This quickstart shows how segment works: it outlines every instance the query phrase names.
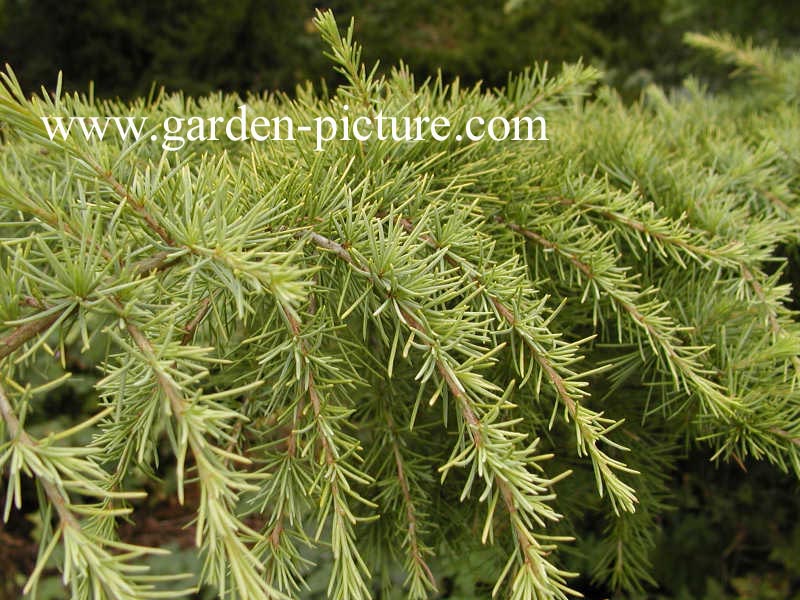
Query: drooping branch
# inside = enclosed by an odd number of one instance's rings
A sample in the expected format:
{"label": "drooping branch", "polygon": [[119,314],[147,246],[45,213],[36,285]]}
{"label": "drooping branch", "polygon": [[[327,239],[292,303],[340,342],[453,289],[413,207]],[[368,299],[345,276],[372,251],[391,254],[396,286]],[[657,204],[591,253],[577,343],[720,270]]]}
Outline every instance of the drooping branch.
{"label": "drooping branch", "polygon": [[[69,503],[68,497],[50,481],[43,477],[38,477],[37,480],[50,503],[56,510],[62,526],[71,527],[80,531],[80,525],[77,519],[68,507]],[[0,414],[5,422],[9,438],[35,451],[36,442],[21,427],[18,419],[9,401],[1,384],[0,385]]]}
{"label": "drooping branch", "polygon": [[[484,465],[484,475],[489,485],[496,485],[513,526],[518,547],[523,559],[523,564],[527,576],[543,585],[545,581],[553,584],[557,590],[571,592],[560,579],[566,574],[553,567],[546,559],[547,552],[538,543],[526,526],[526,519],[521,518],[519,514],[520,509],[515,498],[515,493],[523,494],[499,467],[499,462],[488,460],[484,463],[476,455],[472,460],[480,460]],[[439,354],[434,341],[436,337],[411,311],[396,301],[395,305],[402,323],[411,331],[419,334],[423,344],[436,356],[435,363],[439,376],[455,401],[463,418],[472,445],[477,453],[492,453],[494,446],[484,439],[484,433],[488,427],[477,414],[473,402],[452,369],[447,365]],[[312,230],[307,236],[318,246],[332,253],[349,265],[359,274],[371,278],[379,278],[379,274],[373,272],[368,265],[362,264],[341,244]],[[525,473],[527,478],[527,470],[521,466]],[[528,512],[534,511],[529,507]]]}
{"label": "drooping branch", "polygon": [[[740,242],[729,242],[719,245],[702,245],[690,242],[685,236],[690,232],[685,231],[683,237],[676,232],[658,231],[643,221],[626,214],[595,203],[582,201],[579,205],[581,209],[591,211],[616,224],[629,229],[645,237],[680,250],[690,257],[697,260],[703,258],[712,261],[725,268],[734,268],[740,271],[744,280],[748,283],[756,297],[765,309],[770,331],[779,338],[787,338],[791,336],[779,321],[775,307],[768,299],[753,266],[749,264],[744,255],[744,245]],[[579,203],[574,199],[560,196],[554,199],[564,206],[573,206]],[[790,359],[798,376],[800,376],[800,357],[793,355]],[[530,237],[547,248],[542,239]],[[514,229],[514,224],[508,224],[509,228],[521,233],[520,229]],[[672,222],[664,221],[669,223],[668,227],[675,228]],[[788,213],[788,207],[783,207]]]}
{"label": "drooping branch", "polygon": [[[579,403],[578,394],[585,396],[585,392],[569,385],[553,361],[549,359],[545,350],[536,341],[537,334],[517,316],[506,298],[501,298],[501,294],[484,281],[478,268],[459,256],[449,247],[445,248],[428,232],[419,237],[435,250],[445,250],[444,256],[449,264],[457,268],[474,282],[483,295],[491,304],[500,316],[518,335],[544,373],[547,380],[555,391],[557,397],[565,406],[579,433],[579,452],[587,452],[596,466],[598,488],[602,495],[604,483],[608,489],[616,512],[618,503],[624,511],[633,512],[637,501],[634,489],[621,480],[614,471],[615,469],[637,474],[623,463],[610,457],[597,446],[599,442],[606,440],[605,434],[611,421],[589,410]],[[414,230],[413,222],[402,217],[397,220],[408,234]]]}
{"label": "drooping branch", "polygon": [[671,322],[665,317],[658,317],[644,313],[634,300],[635,294],[621,286],[612,284],[600,273],[595,272],[593,266],[582,259],[574,252],[530,229],[497,216],[494,220],[504,225],[510,230],[534,242],[541,247],[554,251],[556,255],[569,262],[587,278],[605,292],[614,304],[630,316],[634,323],[645,332],[648,340],[655,351],[665,356],[669,367],[677,381],[678,373],[685,384],[690,384],[704,402],[704,407],[716,417],[725,420],[730,420],[741,407],[737,399],[724,394],[720,384],[709,379],[701,372],[696,363],[701,351],[695,348],[685,348],[669,326]]}
{"label": "drooping branch", "polygon": [[390,412],[386,411],[386,422],[390,433],[392,449],[398,479],[405,507],[405,513],[407,525],[407,536],[412,560],[424,574],[433,590],[437,589],[436,580],[423,554],[420,544],[418,533],[419,527],[417,513],[407,477],[403,459],[397,438],[397,434],[395,424]]}

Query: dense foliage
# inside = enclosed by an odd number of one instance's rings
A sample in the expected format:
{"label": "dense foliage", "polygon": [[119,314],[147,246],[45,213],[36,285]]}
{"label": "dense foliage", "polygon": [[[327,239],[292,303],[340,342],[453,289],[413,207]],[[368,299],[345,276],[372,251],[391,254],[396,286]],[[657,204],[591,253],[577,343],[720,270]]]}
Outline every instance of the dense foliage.
{"label": "dense foliage", "polygon": [[[140,0],[132,3],[119,0],[1,0],[0,5],[0,59],[13,65],[25,90],[37,90],[42,82],[53,83],[59,70],[63,70],[66,89],[85,89],[93,81],[100,97],[147,95],[153,83],[191,94],[203,94],[220,89],[228,91],[289,90],[307,80],[337,82],[325,60],[312,21],[315,7],[332,8],[341,19],[355,17],[358,37],[364,45],[367,64],[379,59],[388,68],[402,58],[420,80],[441,70],[447,80],[457,75],[470,84],[480,79],[491,85],[503,85],[508,72],[518,72],[537,61],[556,65],[582,57],[604,70],[607,79],[633,98],[649,81],[677,85],[685,75],[707,65],[681,43],[684,31],[726,31],[764,44],[774,40],[786,47],[800,46],[800,11],[795,0],[480,0],[476,1],[452,0],[333,0],[323,3],[311,0],[187,1]],[[707,78],[714,72],[702,69]]]}
{"label": "dense foliage", "polygon": [[[800,472],[800,330],[793,314],[786,268],[795,265],[800,147],[800,57],[750,47],[723,36],[690,38],[756,79],[746,93],[717,96],[692,80],[673,95],[654,87],[628,107],[593,68],[568,64],[553,78],[540,66],[493,91],[435,80],[417,84],[404,66],[383,77],[360,65],[360,51],[325,12],[316,23],[345,84],[329,94],[302,87],[295,97],[251,96],[245,100],[255,114],[309,121],[317,116],[350,114],[443,115],[460,125],[470,116],[543,114],[548,124],[549,142],[337,142],[316,153],[310,136],[291,143],[204,142],[167,154],[146,135],[140,143],[49,140],[39,117],[57,115],[232,115],[243,99],[223,94],[194,99],[172,94],[124,105],[59,92],[27,99],[10,70],[0,93],[2,132],[0,190],[0,463],[4,470],[4,518],[13,525],[27,512],[40,548],[25,589],[33,593],[55,566],[73,598],[146,598],[203,585],[203,593],[239,598],[325,596],[333,598],[454,597],[564,598],[573,589],[632,596],[665,583],[666,558],[695,534],[689,512],[670,517],[669,506],[699,504],[731,529],[767,540],[765,515],[740,523],[721,499],[704,496],[706,473],[682,462],[686,456],[753,471],[750,501],[783,506],[769,517],[790,521]],[[152,536],[143,546],[132,532],[151,514],[171,503],[194,515],[189,532],[202,565],[193,581],[174,580],[185,567],[159,556],[185,536]],[[737,585],[791,592],[792,546],[775,546],[775,580],[739,579]],[[58,421],[41,418],[56,395],[86,399]],[[685,571],[670,590],[693,593],[692,557],[684,557]],[[765,493],[779,484],[789,500],[779,503]],[[675,527],[665,541],[659,533],[669,519]]]}

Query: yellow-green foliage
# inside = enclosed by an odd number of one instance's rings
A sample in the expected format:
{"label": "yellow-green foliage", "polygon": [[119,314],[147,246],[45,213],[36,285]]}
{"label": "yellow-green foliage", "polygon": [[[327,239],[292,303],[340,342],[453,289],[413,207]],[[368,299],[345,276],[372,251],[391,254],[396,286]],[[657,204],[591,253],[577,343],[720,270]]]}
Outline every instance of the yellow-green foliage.
{"label": "yellow-green foliage", "polygon": [[[597,88],[598,71],[569,65],[554,78],[538,67],[493,92],[435,81],[416,84],[403,67],[383,78],[360,66],[358,50],[326,12],[316,22],[347,82],[329,96],[305,88],[295,97],[244,98],[254,113],[309,122],[320,116],[364,115],[447,116],[456,128],[471,116],[545,115],[549,141],[337,141],[316,152],[311,136],[292,142],[197,142],[171,153],[150,142],[49,140],[40,117],[62,115],[200,116],[233,115],[244,99],[218,95],[193,100],[174,94],[126,105],[63,93],[26,99],[9,69],[0,96],[0,244],[0,460],[7,482],[5,514],[29,501],[21,481],[33,477],[40,493],[41,554],[26,589],[34,592],[45,565],[57,564],[73,598],[143,598],[175,595],[173,582],[138,569],[156,549],[130,546],[117,535],[120,524],[153,488],[190,504],[202,569],[196,581],[229,598],[302,597],[311,559],[330,553],[328,597],[347,600],[400,592],[412,598],[434,597],[465,553],[483,544],[483,595],[523,599],[563,598],[570,594],[569,548],[585,521],[603,524],[590,576],[608,588],[634,592],[653,581],[650,555],[671,484],[670,469],[690,446],[708,457],[745,465],[760,461],[800,476],[800,335],[783,271],[799,237],[797,198],[800,156],[799,59],[737,45],[727,38],[692,38],[759,78],[748,92],[715,98],[692,80],[672,95],[654,87],[636,104],[626,107],[611,89]],[[95,378],[97,397],[71,428],[34,434],[26,429],[46,394],[69,384],[71,370]]]}

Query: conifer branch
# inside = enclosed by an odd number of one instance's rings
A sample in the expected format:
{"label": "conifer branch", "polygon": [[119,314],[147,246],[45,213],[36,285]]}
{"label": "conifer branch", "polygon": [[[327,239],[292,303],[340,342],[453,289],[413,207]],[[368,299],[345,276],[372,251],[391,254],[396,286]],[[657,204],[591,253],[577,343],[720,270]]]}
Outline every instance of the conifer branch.
{"label": "conifer branch", "polygon": [[[562,196],[553,199],[562,205],[593,213],[615,225],[634,232],[639,239],[642,248],[652,247],[652,243],[672,247],[682,252],[688,257],[699,262],[704,259],[725,267],[736,266],[746,260],[743,244],[731,241],[725,242],[710,240],[705,236],[693,231],[680,220],[675,220],[649,215],[654,220],[647,222],[630,213],[630,209],[626,210],[625,197],[614,193],[610,198],[606,197],[608,205],[604,205]],[[639,208],[640,212],[644,210],[654,213],[652,203]],[[671,258],[681,258],[672,253]]]}
{"label": "conifer branch", "polygon": [[[744,279],[749,284],[759,301],[765,308],[770,330],[777,338],[792,338],[791,334],[783,327],[778,318],[777,312],[772,304],[767,298],[764,289],[756,275],[745,265],[741,265],[741,272]],[[790,357],[793,366],[795,371],[795,378],[800,377],[800,357],[795,354]]]}
{"label": "conifer branch", "polygon": [[[21,427],[12,406],[6,396],[2,385],[0,385],[0,412],[6,425],[9,438],[35,452],[35,443]],[[79,530],[80,526],[76,518],[67,508],[69,502],[60,489],[55,487],[53,483],[42,477],[39,482],[48,499],[56,509],[60,520],[65,527],[72,527]]]}
{"label": "conifer branch", "polygon": [[334,574],[330,580],[329,594],[335,590],[335,584],[339,586],[336,597],[347,598],[366,598],[370,594],[365,579],[369,572],[355,544],[352,527],[356,522],[345,496],[345,489],[350,493],[346,472],[341,464],[341,455],[332,436],[333,432],[323,412],[322,398],[317,387],[313,370],[309,366],[309,349],[302,335],[300,320],[287,309],[282,309],[293,336],[297,341],[299,351],[304,363],[304,385],[308,400],[313,412],[318,441],[321,447],[325,468],[323,478],[330,486],[330,491],[323,491],[323,499],[329,496],[333,511],[332,529],[334,560]]}
{"label": "conifer branch", "polygon": [[[75,600],[104,600],[172,595],[159,578],[143,575],[145,550],[117,541],[117,518],[132,512],[126,485],[144,475],[156,487],[167,440],[177,461],[178,499],[195,510],[195,553],[205,558],[199,580],[231,599],[301,596],[314,579],[312,558],[330,563],[327,594],[338,600],[365,599],[403,568],[405,595],[423,600],[445,579],[492,581],[495,594],[520,600],[560,600],[571,593],[555,553],[566,538],[546,534],[563,512],[571,523],[602,521],[592,573],[598,588],[645,594],[653,582],[652,549],[678,451],[672,444],[712,444],[712,456],[749,468],[759,459],[800,475],[799,330],[789,303],[797,240],[796,197],[798,143],[792,135],[797,97],[798,60],[726,39],[695,40],[759,78],[761,85],[744,102],[708,92],[689,80],[677,96],[650,89],[645,102],[629,106],[605,88],[586,98],[599,73],[579,65],[565,66],[555,78],[536,66],[494,91],[441,80],[417,83],[404,65],[385,76],[362,65],[352,26],[342,33],[328,11],[315,19],[344,85],[319,95],[309,87],[292,96],[249,96],[247,114],[286,115],[307,123],[320,116],[351,118],[445,116],[456,132],[472,114],[484,118],[540,111],[555,122],[556,144],[496,140],[332,141],[319,153],[310,135],[286,144],[221,143],[170,153],[148,142],[167,117],[230,111],[229,96],[200,100],[164,95],[152,102],[127,104],[56,92],[27,98],[10,69],[0,77],[0,230],[0,362],[10,395],[0,405],[0,466],[8,468],[7,510],[22,503],[21,477],[31,474],[41,495],[42,542],[30,589],[51,561],[60,564]],[[61,386],[60,373],[72,364],[81,366],[81,382],[94,383],[104,408],[73,426],[37,439],[24,430],[27,413],[42,406],[30,400]],[[131,113],[157,124],[140,140],[51,135],[41,119]],[[576,464],[575,472],[556,498],[554,485],[569,473],[548,477],[540,463],[554,455]],[[483,573],[463,577],[467,562],[452,558],[480,537]],[[76,448],[59,444],[76,431],[93,440]],[[199,503],[183,489],[192,478]],[[94,504],[72,504],[77,497],[100,498]]]}
{"label": "conifer branch", "polygon": [[564,248],[559,244],[530,229],[508,221],[498,216],[496,220],[518,234],[555,253],[578,269],[589,281],[596,285],[646,333],[651,346],[660,355],[664,356],[676,382],[682,380],[686,386],[698,393],[704,409],[710,414],[725,421],[735,417],[735,413],[741,407],[736,399],[723,394],[720,384],[709,380],[699,369],[697,359],[704,352],[704,348],[684,348],[674,333],[669,319],[655,314],[662,309],[658,305],[649,315],[634,302],[639,293],[630,283],[628,290],[622,285],[612,285],[605,272],[596,272],[592,265],[586,262],[573,252]]}
{"label": "conifer branch", "polygon": [[171,237],[160,223],[158,219],[151,214],[144,204],[130,194],[127,190],[116,178],[111,171],[104,169],[89,156],[82,156],[95,172],[99,179],[106,182],[118,197],[129,206],[144,219],[150,229],[158,235],[167,246],[174,246],[175,244]]}
{"label": "conifer branch", "polygon": [[[454,399],[466,425],[466,431],[474,449],[468,453],[469,458],[463,458],[463,463],[471,464],[473,469],[480,463],[479,471],[490,488],[496,486],[495,494],[499,492],[511,520],[523,567],[512,583],[512,593],[522,597],[536,587],[540,588],[544,598],[565,598],[565,593],[575,594],[566,584],[565,579],[569,574],[553,566],[546,557],[550,549],[539,544],[525,523],[531,518],[543,525],[544,521],[537,513],[554,520],[559,517],[543,504],[547,498],[538,498],[538,494],[553,484],[556,480],[543,480],[539,484],[527,470],[525,460],[535,447],[535,442],[525,451],[517,451],[508,440],[518,436],[509,436],[493,423],[497,406],[490,413],[486,422],[479,418],[472,400],[466,392],[471,386],[460,380],[449,360],[448,354],[436,345],[436,333],[429,330],[417,316],[400,301],[387,295],[387,300],[393,302],[401,323],[411,331],[419,334],[423,344],[427,347],[440,378]],[[355,259],[350,251],[340,244],[316,232],[310,232],[308,237],[322,248],[329,251],[353,268],[356,273],[372,280],[379,280],[381,275]],[[520,452],[517,465],[505,467],[495,454],[503,446],[510,446],[507,451]],[[520,516],[519,502],[527,508],[525,518]],[[446,472],[455,461],[439,469]],[[496,437],[490,441],[484,438],[487,434]],[[512,484],[511,476],[520,479]],[[491,512],[487,518],[487,526],[492,517]],[[498,581],[495,593],[502,582]]]}
{"label": "conifer branch", "polygon": [[[579,399],[587,394],[572,381],[568,382],[559,371],[560,367],[548,358],[548,353],[536,339],[554,338],[545,326],[543,335],[533,329],[507,304],[511,299],[501,299],[499,294],[483,281],[478,267],[455,255],[450,247],[444,247],[428,233],[420,237],[435,250],[442,250],[448,263],[458,268],[475,283],[500,316],[519,337],[543,372],[575,424],[577,431],[579,454],[585,453],[591,457],[597,477],[596,482],[601,496],[605,487],[608,491],[616,513],[618,504],[623,511],[633,512],[637,501],[634,490],[617,476],[615,469],[635,474],[634,470],[627,468],[623,462],[611,458],[597,446],[602,442],[609,442],[606,434],[621,423],[602,418],[602,413],[597,413],[579,403]],[[409,220],[401,217],[397,220],[408,234],[415,229]],[[624,449],[619,444],[610,444],[617,449]],[[572,377],[572,373],[567,371],[567,376]],[[527,310],[528,315],[535,311]]]}
{"label": "conifer branch", "polygon": [[[763,289],[750,264],[753,260],[748,257],[746,246],[739,242],[721,243],[693,232],[687,227],[681,227],[681,223],[664,218],[659,219],[650,224],[627,214],[623,202],[610,200],[611,207],[559,196],[555,198],[558,203],[570,207],[576,206],[582,210],[594,212],[603,218],[633,231],[641,238],[640,243],[643,248],[647,248],[648,243],[654,241],[660,244],[670,246],[685,253],[688,257],[698,261],[705,259],[713,262],[724,268],[736,268],[740,270],[744,280],[748,282],[758,300],[765,309],[770,330],[778,337],[791,337],[778,320],[777,311],[773,303],[769,302]],[[795,355],[790,358],[796,373],[800,375],[800,358]],[[680,257],[673,254],[672,257],[680,261]],[[787,206],[785,212],[790,212]]]}
{"label": "conifer branch", "polygon": [[[118,300],[114,300],[129,334],[153,371],[158,383],[181,430],[185,432],[181,437],[188,446],[194,458],[203,497],[197,525],[196,545],[207,547],[206,575],[209,581],[218,587],[223,597],[229,593],[226,583],[228,570],[238,593],[248,596],[259,594],[268,598],[285,598],[286,596],[268,585],[261,575],[263,568],[254,553],[243,543],[241,535],[259,536],[240,521],[232,512],[232,489],[246,490],[255,489],[234,472],[226,469],[225,464],[214,455],[214,446],[209,446],[201,432],[209,426],[200,425],[195,414],[188,412],[194,409],[178,386],[164,369],[159,366],[159,360],[151,342],[146,336],[125,314],[124,307]],[[179,449],[178,460],[179,497],[183,500],[183,455],[185,449]],[[218,542],[224,550],[221,556],[215,546]],[[237,457],[238,462],[250,462],[242,457]]]}
{"label": "conifer branch", "polygon": [[[23,471],[35,478],[50,506],[54,508],[59,520],[59,528],[50,532],[49,509],[43,509],[45,530],[44,538],[49,540],[25,586],[24,594],[36,589],[43,571],[59,541],[63,542],[64,554],[59,560],[63,573],[64,584],[69,586],[74,598],[88,598],[90,589],[94,599],[110,599],[130,600],[161,597],[152,584],[165,578],[143,576],[128,561],[150,554],[165,554],[161,550],[127,544],[98,536],[91,528],[84,528],[76,516],[75,510],[91,513],[94,507],[73,505],[66,490],[71,487],[79,493],[109,498],[136,498],[144,495],[137,493],[113,492],[107,487],[101,487],[106,473],[79,449],[53,447],[53,438],[41,442],[34,439],[23,429],[2,385],[0,385],[0,416],[4,422],[9,443],[0,445],[0,467],[9,462],[10,468],[4,520],[8,520],[12,497],[20,509],[20,493],[19,474]],[[92,425],[97,417],[72,428],[73,433]],[[81,484],[80,475],[98,478],[90,484]],[[131,511],[123,509],[112,514],[126,514]],[[119,554],[114,554],[109,550],[117,550]]]}
{"label": "conifer branch", "polygon": [[419,531],[417,512],[410,488],[403,459],[397,437],[396,427],[390,412],[387,411],[385,417],[390,434],[393,457],[405,507],[405,515],[407,523],[407,538],[411,559],[416,568],[423,573],[426,584],[430,586],[430,590],[437,591],[436,579],[425,559],[418,536]]}

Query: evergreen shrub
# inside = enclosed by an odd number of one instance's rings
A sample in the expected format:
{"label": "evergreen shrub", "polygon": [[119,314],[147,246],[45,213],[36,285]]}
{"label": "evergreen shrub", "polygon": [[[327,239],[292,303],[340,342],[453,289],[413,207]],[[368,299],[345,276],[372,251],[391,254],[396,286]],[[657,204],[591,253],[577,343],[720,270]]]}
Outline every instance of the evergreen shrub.
{"label": "evergreen shrub", "polygon": [[[138,599],[171,596],[198,585],[223,598],[304,597],[315,564],[329,564],[321,594],[329,598],[438,597],[447,578],[473,581],[472,598],[563,599],[590,579],[598,589],[634,595],[654,584],[652,559],[662,520],[676,493],[674,470],[688,450],[709,460],[800,475],[800,331],[792,307],[791,276],[798,236],[797,190],[800,177],[800,59],[719,36],[688,39],[750,76],[751,87],[718,97],[692,79],[673,94],[654,87],[631,107],[598,82],[598,70],[566,64],[555,78],[541,65],[492,90],[412,77],[402,64],[384,77],[363,66],[351,30],[342,37],[330,12],[315,21],[346,84],[331,92],[302,86],[293,97],[216,95],[193,99],[176,93],[124,104],[59,91],[27,99],[9,68],[0,95],[0,414],[0,465],[3,469],[5,520],[18,519],[25,506],[37,505],[39,554],[24,591],[35,594],[44,572],[57,567],[72,598]],[[309,122],[319,116],[367,115],[447,116],[456,128],[472,116],[545,115],[549,141],[337,141],[316,152],[311,136],[292,142],[197,142],[167,153],[145,136],[138,142],[48,139],[41,116],[147,115],[153,124],[172,116],[231,116],[244,101],[257,114]],[[194,517],[188,529],[203,567],[187,582],[168,557],[169,534],[144,547],[127,534],[172,497]],[[47,399],[71,387],[94,391],[59,419],[44,414]],[[574,564],[589,565],[580,579],[571,570]]]}

